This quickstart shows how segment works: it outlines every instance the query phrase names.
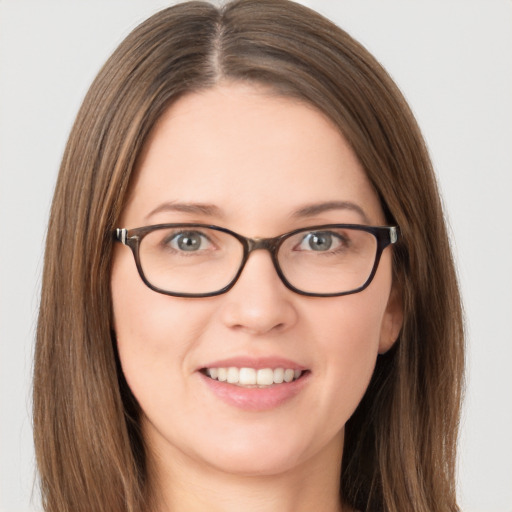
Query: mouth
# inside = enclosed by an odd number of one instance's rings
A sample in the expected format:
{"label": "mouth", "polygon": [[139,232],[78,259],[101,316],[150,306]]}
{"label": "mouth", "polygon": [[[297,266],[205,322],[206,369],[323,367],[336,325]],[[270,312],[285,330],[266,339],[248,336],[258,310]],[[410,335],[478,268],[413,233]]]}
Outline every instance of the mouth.
{"label": "mouth", "polygon": [[287,403],[300,394],[310,381],[311,370],[291,360],[277,357],[265,357],[259,358],[239,356],[228,359],[212,362],[201,368],[198,372],[207,388],[222,401],[230,406],[240,409],[254,412],[271,410]]}
{"label": "mouth", "polygon": [[262,368],[240,367],[229,366],[231,367],[210,367],[201,369],[201,373],[214,381],[223,382],[244,388],[270,388],[279,385],[291,383],[303,377],[309,371],[290,368]]}

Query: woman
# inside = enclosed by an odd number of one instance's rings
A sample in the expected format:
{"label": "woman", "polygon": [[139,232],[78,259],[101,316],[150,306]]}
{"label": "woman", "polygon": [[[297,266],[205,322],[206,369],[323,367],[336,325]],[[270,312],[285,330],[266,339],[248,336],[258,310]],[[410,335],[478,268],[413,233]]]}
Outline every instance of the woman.
{"label": "woman", "polygon": [[104,66],[85,99],[68,142],[54,198],[48,234],[35,364],[34,411],[36,449],[45,510],[232,510],[371,510],[408,511],[457,510],[454,488],[455,449],[462,377],[463,347],[460,300],[434,176],[419,130],[399,91],[375,60],[349,36],[307,8],[284,1],[246,0],[218,9],[205,3],[185,3],[160,12],[131,33]]}

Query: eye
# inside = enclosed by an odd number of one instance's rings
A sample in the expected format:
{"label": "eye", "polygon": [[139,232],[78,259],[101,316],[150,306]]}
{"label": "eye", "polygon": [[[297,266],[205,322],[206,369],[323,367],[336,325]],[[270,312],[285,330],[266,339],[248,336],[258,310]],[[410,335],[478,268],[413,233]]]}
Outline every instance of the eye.
{"label": "eye", "polygon": [[211,245],[209,238],[205,234],[198,231],[188,231],[184,232],[181,232],[168,237],[166,243],[173,249],[186,252],[195,252],[208,249]]}
{"label": "eye", "polygon": [[332,232],[324,231],[319,232],[311,232],[306,234],[302,239],[296,250],[305,251],[315,251],[319,252],[330,251],[334,251],[341,247],[343,243],[343,241],[340,236]]}

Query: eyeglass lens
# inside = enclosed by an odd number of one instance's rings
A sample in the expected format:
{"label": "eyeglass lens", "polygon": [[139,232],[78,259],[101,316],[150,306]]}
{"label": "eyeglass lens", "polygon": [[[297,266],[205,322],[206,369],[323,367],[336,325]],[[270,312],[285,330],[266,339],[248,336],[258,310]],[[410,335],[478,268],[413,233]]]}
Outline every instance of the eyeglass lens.
{"label": "eyeglass lens", "polygon": [[[245,252],[243,243],[231,234],[206,227],[175,227],[153,230],[140,241],[139,258],[143,273],[148,282],[155,287],[171,293],[198,294],[213,293],[229,285],[237,275],[244,260]],[[325,230],[315,231],[305,229],[282,239],[277,252],[277,260],[282,273],[290,285],[301,291],[308,293],[329,294],[349,292],[363,286],[369,278],[374,265],[377,252],[377,238],[370,232],[351,228],[330,228]]]}

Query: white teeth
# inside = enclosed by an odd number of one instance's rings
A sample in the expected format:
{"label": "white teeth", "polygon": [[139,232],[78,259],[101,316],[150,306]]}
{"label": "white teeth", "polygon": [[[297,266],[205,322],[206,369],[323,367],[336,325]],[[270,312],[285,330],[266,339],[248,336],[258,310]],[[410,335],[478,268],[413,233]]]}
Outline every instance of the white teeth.
{"label": "white teeth", "polygon": [[245,367],[241,368],[233,367],[219,367],[217,368],[207,368],[205,372],[211,379],[223,382],[227,382],[231,384],[236,384],[240,386],[255,387],[253,386],[263,387],[270,386],[274,384],[280,384],[284,382],[288,383],[299,378],[302,374],[301,370],[279,368],[273,369],[269,368],[257,369]]}
{"label": "white teeth", "polygon": [[229,367],[227,370],[227,382],[230,383],[234,384],[239,382],[239,369],[235,367]]}
{"label": "white teeth", "polygon": [[[217,377],[219,381],[223,382],[227,380],[227,369],[225,368],[220,368],[216,369],[218,373],[218,377]],[[214,378],[213,375],[212,378]]]}
{"label": "white teeth", "polygon": [[283,382],[284,380],[284,369],[282,368],[278,368],[273,371],[274,376],[273,377],[274,383],[279,384]]}
{"label": "white teeth", "polygon": [[239,372],[239,384],[244,385],[254,385],[257,383],[257,379],[256,370],[252,368],[241,368]]}
{"label": "white teeth", "polygon": [[261,386],[269,386],[273,384],[274,380],[273,381],[274,374],[273,370],[268,368],[266,369],[259,369],[257,372],[257,384]]}
{"label": "white teeth", "polygon": [[[284,381],[286,382],[290,382],[294,380],[294,377],[295,371],[291,369],[286,369],[284,372]],[[300,376],[300,371],[299,374]]]}

